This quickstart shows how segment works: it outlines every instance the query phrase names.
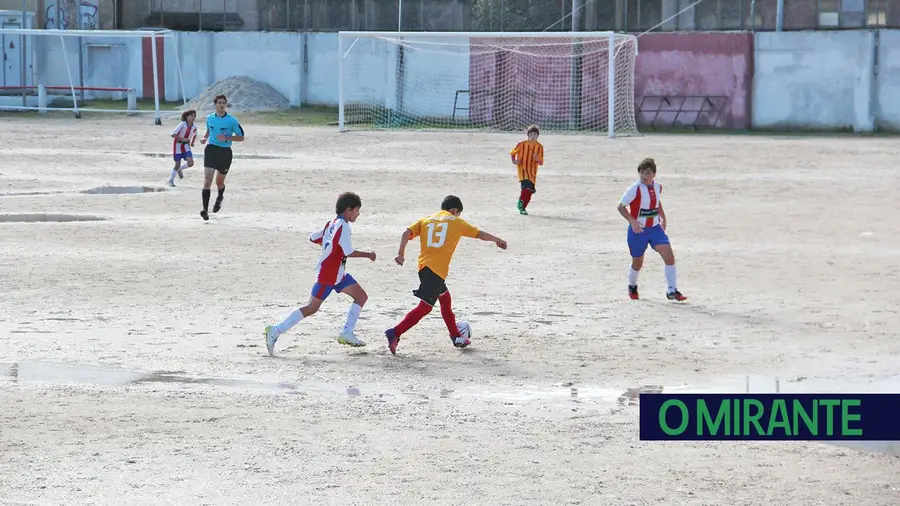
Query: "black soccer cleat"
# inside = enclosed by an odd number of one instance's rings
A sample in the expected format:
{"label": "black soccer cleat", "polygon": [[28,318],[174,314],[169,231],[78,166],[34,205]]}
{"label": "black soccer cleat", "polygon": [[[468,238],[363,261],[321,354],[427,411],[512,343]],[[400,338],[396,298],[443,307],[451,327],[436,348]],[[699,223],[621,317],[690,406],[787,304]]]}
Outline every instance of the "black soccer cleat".
{"label": "black soccer cleat", "polygon": [[206,210],[202,210],[200,213],[200,215],[203,219],[203,220],[207,221],[209,220],[209,216],[207,211]]}
{"label": "black soccer cleat", "polygon": [[221,208],[223,198],[219,197],[221,198],[217,198],[214,204],[213,209],[213,213],[218,213]]}
{"label": "black soccer cleat", "polygon": [[638,300],[639,298],[638,287],[635,285],[629,285],[628,288],[628,293],[630,298],[634,300]]}

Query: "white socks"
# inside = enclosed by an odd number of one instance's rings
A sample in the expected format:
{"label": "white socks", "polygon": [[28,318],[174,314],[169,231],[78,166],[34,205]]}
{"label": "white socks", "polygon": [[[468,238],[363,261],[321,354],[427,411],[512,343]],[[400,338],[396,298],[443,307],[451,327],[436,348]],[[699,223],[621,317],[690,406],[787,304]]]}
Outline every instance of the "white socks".
{"label": "white socks", "polygon": [[177,175],[177,171],[173,169],[171,173],[169,181],[172,182],[174,182],[174,180]]}
{"label": "white socks", "polygon": [[677,273],[675,265],[665,265],[664,270],[665,276],[668,286],[668,293],[676,292],[677,288]]}
{"label": "white socks", "polygon": [[352,332],[354,331],[359,317],[362,309],[358,304],[352,303],[349,308],[345,325],[341,333]]}
{"label": "white socks", "polygon": [[[274,326],[279,335],[283,334],[291,329],[305,318],[299,309],[295,309],[280,323]],[[362,309],[358,304],[352,303],[349,308],[347,315],[347,319],[341,333],[354,331]]]}
{"label": "white socks", "polygon": [[[675,265],[664,265],[664,271],[668,289],[667,293],[671,293],[677,290],[677,271]],[[637,286],[638,276],[640,271],[636,271],[632,266],[629,266],[628,277],[628,286]]]}
{"label": "white socks", "polygon": [[275,326],[276,329],[279,335],[283,333],[288,331],[300,322],[304,317],[299,309],[296,309],[290,313],[282,322]]}
{"label": "white socks", "polygon": [[631,286],[636,286],[637,284],[638,277],[639,273],[640,272],[636,270],[631,266],[629,266],[628,279],[628,285]]}

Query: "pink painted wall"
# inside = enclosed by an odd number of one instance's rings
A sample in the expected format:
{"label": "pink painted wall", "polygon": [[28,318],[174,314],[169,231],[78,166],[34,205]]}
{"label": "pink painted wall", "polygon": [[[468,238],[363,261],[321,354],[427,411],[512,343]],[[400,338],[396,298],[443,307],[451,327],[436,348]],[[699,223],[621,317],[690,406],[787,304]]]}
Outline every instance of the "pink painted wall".
{"label": "pink painted wall", "polygon": [[[570,116],[570,97],[572,81],[571,40],[566,38],[526,39],[521,50],[496,51],[500,48],[514,47],[515,40],[486,38],[470,39],[470,120],[502,129],[518,130],[533,122],[546,126],[550,123],[564,123]],[[638,38],[639,53],[635,65],[635,89],[636,113],[639,125],[648,125],[652,116],[637,110],[645,95],[721,95],[725,106],[716,124],[716,128],[741,129],[750,127],[750,100],[752,89],[753,35],[749,33],[691,33],[663,34],[651,33]],[[599,39],[584,44],[581,100],[583,128],[605,128],[607,115],[607,40]],[[660,112],[657,125],[671,125],[675,112]],[[696,113],[682,114],[677,124],[689,125],[695,121]],[[705,114],[700,123],[704,126],[711,126],[713,118]],[[654,102],[645,101],[644,106],[656,107]]]}
{"label": "pink painted wall", "polygon": [[[518,49],[514,40],[506,39],[474,38],[470,40],[470,120],[502,129],[516,130],[524,128],[532,122],[542,126],[565,125],[571,116],[570,104],[572,95],[573,72],[572,45],[575,39],[554,37],[545,39],[533,38],[524,39]],[[607,83],[608,71],[608,39],[585,40],[580,39],[582,55],[580,105],[582,113],[581,128],[602,129],[607,127],[608,101]],[[629,65],[625,58],[626,52],[620,52],[621,64]],[[498,48],[511,48],[506,51],[498,51]]]}
{"label": "pink painted wall", "polygon": [[[496,128],[516,130],[526,127],[528,123],[535,122],[546,124],[553,121],[564,121],[569,115],[570,92],[572,69],[572,60],[566,56],[571,54],[572,48],[564,38],[531,39],[523,40],[524,50],[534,54],[514,50],[515,40],[484,38],[470,38],[470,61],[469,72],[470,104],[469,117],[471,121],[490,124]],[[506,52],[497,49],[512,48]]]}
{"label": "pink painted wall", "polygon": [[[639,106],[643,97],[649,95],[719,95],[727,97],[724,109],[719,117],[716,128],[725,129],[749,129],[751,125],[751,105],[753,66],[753,33],[651,33],[639,37],[639,52],[635,68],[635,100]],[[674,112],[660,113],[657,124],[670,124],[675,116]],[[652,113],[637,112],[638,125],[648,125],[652,117]],[[677,124],[690,125],[694,120],[696,113],[683,113]],[[701,126],[710,126],[714,117],[705,114],[701,119]],[[655,107],[657,102],[652,102],[648,99],[643,107]],[[699,106],[699,99],[694,102]]]}

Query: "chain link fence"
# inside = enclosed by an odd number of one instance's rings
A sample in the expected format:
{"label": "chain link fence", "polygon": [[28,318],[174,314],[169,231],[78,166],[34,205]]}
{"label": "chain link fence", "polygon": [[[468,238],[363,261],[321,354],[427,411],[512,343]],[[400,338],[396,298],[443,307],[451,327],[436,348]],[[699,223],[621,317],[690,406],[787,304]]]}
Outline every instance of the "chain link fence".
{"label": "chain link fence", "polygon": [[875,28],[900,27],[900,0],[784,0],[783,18],[778,20],[778,0],[134,0],[124,3],[135,21],[132,27],[156,26],[189,31],[316,31],[327,32],[341,30],[394,31],[568,31],[573,30],[600,31],[612,30],[636,33],[648,31],[707,31],[740,30],[771,31],[780,26],[784,30]]}

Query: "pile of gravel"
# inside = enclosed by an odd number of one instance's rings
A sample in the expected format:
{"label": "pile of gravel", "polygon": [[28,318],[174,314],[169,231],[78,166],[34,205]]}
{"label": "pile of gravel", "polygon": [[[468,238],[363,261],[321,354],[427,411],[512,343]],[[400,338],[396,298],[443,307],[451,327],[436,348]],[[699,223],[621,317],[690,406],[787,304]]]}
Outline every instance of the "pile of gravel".
{"label": "pile of gravel", "polygon": [[198,111],[198,115],[208,114],[215,111],[214,97],[219,94],[225,94],[229,103],[228,111],[233,113],[246,112],[253,112],[276,111],[290,108],[290,101],[268,84],[260,82],[245,76],[234,76],[219,81],[208,87],[197,96],[187,103],[186,108]]}

